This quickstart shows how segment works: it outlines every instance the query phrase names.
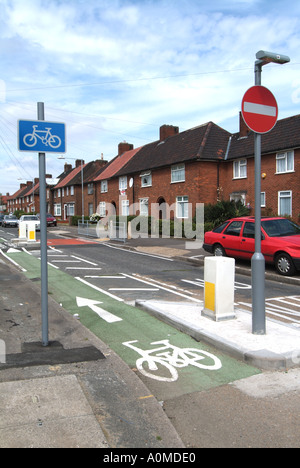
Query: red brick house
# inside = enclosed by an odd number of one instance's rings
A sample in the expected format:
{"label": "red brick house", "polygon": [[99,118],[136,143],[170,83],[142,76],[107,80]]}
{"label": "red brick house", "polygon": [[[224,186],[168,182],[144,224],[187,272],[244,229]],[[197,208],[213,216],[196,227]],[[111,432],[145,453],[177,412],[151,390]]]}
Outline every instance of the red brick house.
{"label": "red brick house", "polygon": [[[151,214],[151,204],[159,204],[171,207],[171,213],[159,212],[160,217],[186,218],[195,214],[196,203],[215,203],[220,200],[240,200],[249,207],[250,213],[254,213],[254,135],[245,125],[240,115],[240,132],[232,134],[211,122],[180,133],[178,127],[163,125],[160,129],[160,139],[135,150],[131,148],[115,158],[95,181],[99,200],[98,213],[105,216],[105,206],[111,204],[115,205],[117,214]],[[300,173],[300,114],[286,119],[279,120],[272,131],[262,136],[262,186],[261,203],[263,214],[288,215],[299,222],[300,204],[299,177]],[[129,212],[132,206],[135,212]]]}
{"label": "red brick house", "polygon": [[[66,163],[64,167],[64,172],[58,177],[59,181],[55,186],[51,188],[51,200],[50,205],[53,209],[51,211],[58,220],[66,221],[71,217],[75,215],[80,216],[84,215],[89,216],[95,212],[98,202],[96,193],[94,190],[94,179],[106,165],[108,161],[98,160],[87,163],[78,159],[75,163],[75,169],[71,165]],[[83,184],[83,193],[82,191]]]}

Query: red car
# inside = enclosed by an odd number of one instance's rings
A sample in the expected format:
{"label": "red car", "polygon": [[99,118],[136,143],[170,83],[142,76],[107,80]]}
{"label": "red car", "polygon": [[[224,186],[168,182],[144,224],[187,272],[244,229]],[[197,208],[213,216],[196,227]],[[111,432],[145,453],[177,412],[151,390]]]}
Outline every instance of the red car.
{"label": "red car", "polygon": [[[297,270],[300,270],[300,227],[289,220],[285,218],[268,217],[261,220],[262,227],[261,232],[262,238],[261,245],[261,249],[267,263],[274,264],[279,274],[286,276],[294,275]],[[206,251],[217,255],[233,257],[241,259],[250,259],[254,253],[255,249],[255,221],[254,217],[241,217],[229,220],[213,230],[205,233],[203,247]]]}

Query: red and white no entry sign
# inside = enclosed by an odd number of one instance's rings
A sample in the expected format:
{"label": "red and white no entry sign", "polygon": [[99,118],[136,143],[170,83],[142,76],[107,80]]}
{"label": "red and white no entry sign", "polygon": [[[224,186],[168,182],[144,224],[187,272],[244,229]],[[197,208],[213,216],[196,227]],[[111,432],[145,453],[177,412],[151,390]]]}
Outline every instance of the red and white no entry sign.
{"label": "red and white no entry sign", "polygon": [[258,85],[250,88],[246,92],[242,101],[242,116],[247,126],[256,133],[267,133],[275,126],[278,116],[278,106],[275,98],[271,91],[264,87]]}

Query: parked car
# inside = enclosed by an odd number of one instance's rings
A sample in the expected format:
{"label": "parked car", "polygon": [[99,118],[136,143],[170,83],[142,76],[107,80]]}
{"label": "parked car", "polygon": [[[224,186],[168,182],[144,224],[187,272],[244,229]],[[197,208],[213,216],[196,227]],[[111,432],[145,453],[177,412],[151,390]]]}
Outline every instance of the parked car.
{"label": "parked car", "polygon": [[[297,270],[300,270],[300,227],[289,220],[285,218],[280,218],[270,217],[268,218],[262,218],[261,240],[261,250],[267,263],[274,264],[279,274],[286,276],[294,275]],[[225,255],[236,258],[250,260],[255,251],[255,221],[254,217],[241,217],[229,220],[213,230],[205,233],[203,247],[207,252],[211,252],[215,255]]]}
{"label": "parked car", "polygon": [[4,218],[4,214],[1,213],[0,216],[0,225],[2,225],[2,222]]}
{"label": "parked car", "polygon": [[[57,226],[57,221],[56,219],[52,214],[48,213],[46,214],[47,222],[47,226]],[[38,212],[37,216],[40,220],[40,215]]]}
{"label": "parked car", "polygon": [[40,231],[40,221],[36,215],[22,215],[20,218],[19,222],[28,221],[32,222],[33,220],[35,223],[35,229],[36,231]]}
{"label": "parked car", "polygon": [[2,227],[18,227],[19,222],[18,218],[14,215],[4,215],[4,218],[3,218],[1,223]]}

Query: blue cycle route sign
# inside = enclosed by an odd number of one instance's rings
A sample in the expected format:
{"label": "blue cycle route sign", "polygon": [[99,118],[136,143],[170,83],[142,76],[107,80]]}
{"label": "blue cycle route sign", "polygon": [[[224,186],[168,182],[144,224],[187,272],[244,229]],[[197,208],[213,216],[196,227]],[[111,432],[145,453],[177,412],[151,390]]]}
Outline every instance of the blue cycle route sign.
{"label": "blue cycle route sign", "polygon": [[62,153],[66,152],[65,123],[49,122],[40,120],[36,121],[22,120],[18,120],[18,147],[19,151],[29,151]]}

